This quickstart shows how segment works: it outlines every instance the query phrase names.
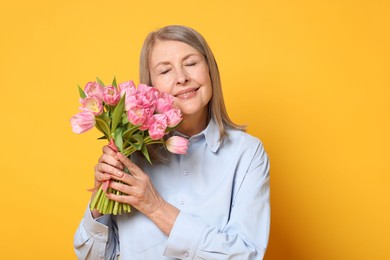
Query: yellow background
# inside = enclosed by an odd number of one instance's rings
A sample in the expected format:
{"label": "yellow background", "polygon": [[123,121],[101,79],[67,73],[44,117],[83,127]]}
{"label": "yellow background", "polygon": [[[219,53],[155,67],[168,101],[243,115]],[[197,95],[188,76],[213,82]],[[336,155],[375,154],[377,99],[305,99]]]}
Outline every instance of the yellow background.
{"label": "yellow background", "polygon": [[77,84],[83,85],[97,76],[109,83],[115,74],[120,82],[131,78],[138,82],[138,61],[141,44],[147,32],[168,24],[184,24],[199,30],[209,42],[219,63],[228,109],[235,122],[249,125],[249,132],[262,139],[271,159],[272,217],[270,243],[265,259],[390,259],[389,245],[390,221],[390,181],[389,150],[390,142],[389,17],[390,9],[388,0],[344,1],[337,0],[319,1],[288,0],[216,1],[205,0],[189,1],[58,1],[38,0],[3,2],[0,9],[1,155],[1,177],[0,200],[1,217],[0,254],[2,259],[75,259],[72,246],[74,232],[82,216],[90,196],[86,189],[92,187],[94,167],[104,142],[95,140],[99,135],[96,130],[78,136],[71,131],[69,118],[79,110]]}

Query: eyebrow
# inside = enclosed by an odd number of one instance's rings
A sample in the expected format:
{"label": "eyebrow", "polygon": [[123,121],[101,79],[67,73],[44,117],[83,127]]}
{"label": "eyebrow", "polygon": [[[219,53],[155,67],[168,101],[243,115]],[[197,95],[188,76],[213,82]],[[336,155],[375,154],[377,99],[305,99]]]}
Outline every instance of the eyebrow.
{"label": "eyebrow", "polygon": [[[171,63],[168,61],[163,61],[159,62],[152,68],[155,69],[160,65],[167,65]],[[192,53],[188,54],[185,56],[184,57],[182,60],[185,60],[192,56],[200,56],[199,54],[195,53]]]}

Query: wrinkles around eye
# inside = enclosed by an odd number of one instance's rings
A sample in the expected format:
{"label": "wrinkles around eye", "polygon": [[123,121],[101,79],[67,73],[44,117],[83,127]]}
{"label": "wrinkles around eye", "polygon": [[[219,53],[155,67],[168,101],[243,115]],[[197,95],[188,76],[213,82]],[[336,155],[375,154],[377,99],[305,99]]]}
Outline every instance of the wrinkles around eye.
{"label": "wrinkles around eye", "polygon": [[170,70],[169,68],[168,70],[164,70],[159,73],[160,74],[167,74]]}

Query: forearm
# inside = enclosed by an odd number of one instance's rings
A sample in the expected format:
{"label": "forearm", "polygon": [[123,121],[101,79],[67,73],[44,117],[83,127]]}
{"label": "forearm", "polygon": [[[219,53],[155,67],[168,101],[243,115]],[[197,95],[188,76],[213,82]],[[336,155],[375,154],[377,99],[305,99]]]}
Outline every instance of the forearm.
{"label": "forearm", "polygon": [[209,225],[199,218],[181,211],[178,217],[168,239],[167,246],[164,253],[165,256],[181,259],[187,258],[192,259],[244,259],[259,260],[263,258],[267,245],[262,243],[263,237],[268,236],[268,230],[257,224],[251,225],[250,230],[258,233],[257,238],[248,236],[238,232],[236,228],[226,230],[215,227]]}

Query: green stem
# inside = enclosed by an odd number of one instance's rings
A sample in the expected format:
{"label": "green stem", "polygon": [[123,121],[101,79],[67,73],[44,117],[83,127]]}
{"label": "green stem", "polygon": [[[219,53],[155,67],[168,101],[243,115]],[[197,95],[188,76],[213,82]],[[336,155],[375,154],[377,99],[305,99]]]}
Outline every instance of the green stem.
{"label": "green stem", "polygon": [[95,196],[92,201],[90,205],[90,209],[92,210],[95,209],[100,197],[101,197],[101,193],[103,192],[101,188],[102,187],[100,187],[95,195]]}
{"label": "green stem", "polygon": [[[118,211],[119,202],[115,201],[115,204],[113,210],[113,214],[116,215],[117,215]],[[114,193],[117,195],[121,195],[121,192],[117,191]]]}
{"label": "green stem", "polygon": [[111,200],[109,200],[109,201],[108,213],[112,214],[111,213],[113,210],[114,204],[115,202]]}
{"label": "green stem", "polygon": [[[110,201],[105,195],[105,199],[103,208],[104,214],[107,214],[108,213],[108,209],[109,201]],[[111,193],[112,192],[112,188],[109,188],[107,191],[107,193]]]}

